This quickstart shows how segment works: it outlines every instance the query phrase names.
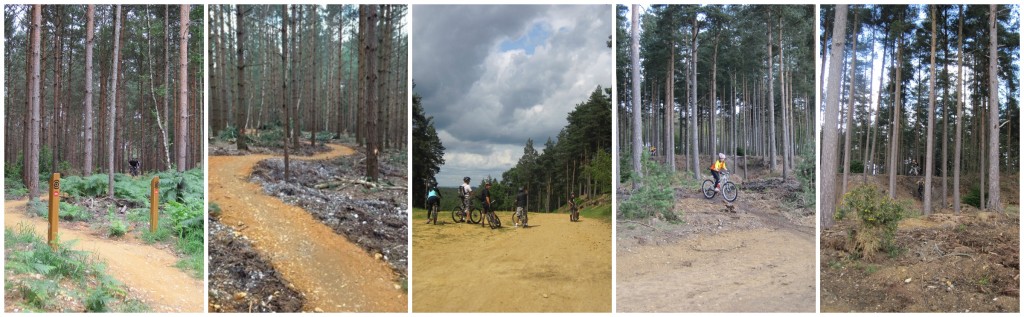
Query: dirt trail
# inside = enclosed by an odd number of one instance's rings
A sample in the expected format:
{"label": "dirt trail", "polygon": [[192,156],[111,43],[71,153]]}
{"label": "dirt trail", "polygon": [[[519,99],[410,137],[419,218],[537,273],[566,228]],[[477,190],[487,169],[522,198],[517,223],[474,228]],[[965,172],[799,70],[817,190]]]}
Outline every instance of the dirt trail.
{"label": "dirt trail", "polygon": [[[439,215],[439,220],[446,220],[444,225],[428,225],[416,219],[413,224],[413,312],[611,312],[611,224],[604,221],[584,218],[578,223],[570,223],[567,214],[552,214],[530,213],[529,218],[531,229],[505,227],[495,230],[471,224],[451,223],[449,211]],[[503,224],[511,225],[510,212],[498,212]]]}
{"label": "dirt trail", "polygon": [[[58,235],[62,241],[78,240],[73,248],[86,251],[107,265],[107,273],[123,283],[132,295],[138,295],[154,312],[204,312],[204,280],[194,278],[174,266],[179,259],[171,252],[148,245],[108,239],[98,237],[85,230],[79,230],[71,226],[59,227]],[[4,208],[4,219],[5,227],[15,229],[22,223],[30,224],[37,235],[46,236],[48,223],[42,218],[30,218],[24,213],[27,200],[5,201]]]}
{"label": "dirt trail", "polygon": [[814,236],[795,233],[787,230],[756,229],[747,231],[730,231],[716,235],[657,246],[652,245],[626,249],[619,252],[617,264],[618,270],[617,296],[618,312],[811,312],[815,310],[815,274]]}
{"label": "dirt trail", "polygon": [[[375,259],[360,248],[318,221],[301,208],[283,203],[279,198],[265,195],[259,185],[248,181],[253,168],[258,161],[278,156],[270,155],[246,155],[242,156],[210,156],[209,194],[211,202],[218,204],[222,211],[220,220],[251,240],[256,247],[295,289],[306,295],[305,311],[407,312],[407,296],[393,280],[394,274],[385,262]],[[352,149],[340,145],[328,144],[332,151],[306,157],[291,157],[300,160],[324,160],[355,153]]]}

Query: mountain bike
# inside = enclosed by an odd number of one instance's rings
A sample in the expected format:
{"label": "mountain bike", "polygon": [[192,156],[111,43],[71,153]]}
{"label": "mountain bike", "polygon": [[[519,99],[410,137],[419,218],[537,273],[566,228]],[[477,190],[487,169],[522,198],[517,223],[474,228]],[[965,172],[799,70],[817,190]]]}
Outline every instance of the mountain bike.
{"label": "mountain bike", "polygon": [[524,224],[528,223],[528,217],[527,213],[526,208],[523,208],[522,215],[517,215],[514,211],[512,217],[513,224]]}
{"label": "mountain bike", "polygon": [[469,209],[469,213],[463,210],[462,206],[457,206],[451,213],[452,220],[457,223],[462,222],[467,222],[474,224],[480,223],[482,217],[481,215],[481,211],[472,204],[470,204]]}
{"label": "mountain bike", "polygon": [[[492,209],[490,212],[486,212],[483,217],[486,217],[488,224],[492,230],[493,229],[500,228],[501,224],[500,219]],[[491,204],[492,208],[497,202],[495,199]]]}
{"label": "mountain bike", "polygon": [[570,221],[573,222],[578,222],[579,220],[579,208],[576,206],[571,206],[570,211]]}
{"label": "mountain bike", "polygon": [[437,223],[437,218],[439,211],[440,207],[440,203],[439,202],[433,206],[428,212],[428,224],[432,221],[435,226]]}
{"label": "mountain bike", "polygon": [[[723,198],[728,202],[732,202],[736,200],[738,196],[738,190],[735,184],[729,180],[730,172],[722,172],[720,178],[720,189],[723,195]],[[719,193],[715,190],[714,185],[715,183],[713,179],[706,179],[702,185],[702,192],[707,199],[712,199]]]}

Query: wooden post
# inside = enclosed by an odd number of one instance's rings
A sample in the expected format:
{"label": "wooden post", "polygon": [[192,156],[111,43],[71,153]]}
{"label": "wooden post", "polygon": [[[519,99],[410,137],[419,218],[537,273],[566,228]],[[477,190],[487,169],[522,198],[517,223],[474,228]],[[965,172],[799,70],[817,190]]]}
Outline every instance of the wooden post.
{"label": "wooden post", "polygon": [[151,233],[156,233],[158,225],[159,186],[159,177],[155,176],[151,182],[151,191],[152,191],[150,203],[151,203],[150,213],[151,219]]}
{"label": "wooden post", "polygon": [[48,219],[49,226],[48,227],[47,241],[51,248],[56,249],[56,241],[58,229],[59,208],[60,198],[60,173],[53,173],[50,180],[50,187],[49,194],[50,192]]}

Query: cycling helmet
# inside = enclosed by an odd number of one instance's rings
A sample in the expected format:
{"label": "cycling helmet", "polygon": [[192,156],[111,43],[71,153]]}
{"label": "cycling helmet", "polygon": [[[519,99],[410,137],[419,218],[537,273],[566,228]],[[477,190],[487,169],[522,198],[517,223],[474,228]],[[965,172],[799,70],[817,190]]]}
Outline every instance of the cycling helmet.
{"label": "cycling helmet", "polygon": [[469,183],[471,179],[471,178],[467,176],[463,178],[463,181],[467,183]]}
{"label": "cycling helmet", "polygon": [[719,153],[718,155],[720,159],[724,159],[722,160],[726,159],[726,155],[723,153]]}

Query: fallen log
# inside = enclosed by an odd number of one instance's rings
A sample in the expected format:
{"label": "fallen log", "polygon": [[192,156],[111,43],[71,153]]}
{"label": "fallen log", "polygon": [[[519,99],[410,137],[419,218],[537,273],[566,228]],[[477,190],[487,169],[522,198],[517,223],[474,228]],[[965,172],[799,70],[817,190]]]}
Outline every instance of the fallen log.
{"label": "fallen log", "polygon": [[334,181],[330,181],[314,185],[314,188],[319,189],[326,189],[343,186],[347,184],[354,184],[361,185],[367,188],[372,188],[384,190],[406,190],[407,188],[403,186],[385,186],[375,183],[363,180],[357,179],[339,179]]}

